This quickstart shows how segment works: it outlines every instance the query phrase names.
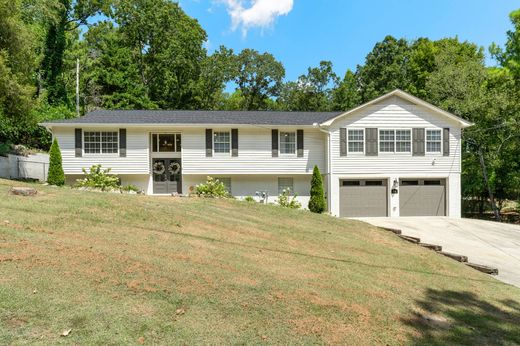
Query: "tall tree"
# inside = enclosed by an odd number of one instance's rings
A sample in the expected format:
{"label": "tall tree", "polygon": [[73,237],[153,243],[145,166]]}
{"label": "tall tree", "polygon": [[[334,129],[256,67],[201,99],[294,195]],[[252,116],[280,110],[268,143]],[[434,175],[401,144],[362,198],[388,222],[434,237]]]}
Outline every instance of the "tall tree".
{"label": "tall tree", "polygon": [[282,84],[282,80],[285,75],[285,70],[281,62],[277,61],[274,56],[268,53],[260,54],[257,50],[245,49],[236,57],[237,74],[235,80],[239,90],[244,99],[243,109],[250,110],[266,109],[269,103],[268,99],[278,95]]}
{"label": "tall tree", "polygon": [[361,102],[355,75],[349,68],[345,74],[343,79],[333,91],[332,96],[332,110],[340,111],[344,111],[349,110],[359,105]]}
{"label": "tall tree", "polygon": [[408,73],[409,65],[410,51],[408,43],[405,39],[397,39],[391,36],[386,36],[382,42],[378,42],[367,56],[364,65],[358,65],[356,73],[361,98],[364,103],[385,93],[397,88],[407,90],[410,82]]}

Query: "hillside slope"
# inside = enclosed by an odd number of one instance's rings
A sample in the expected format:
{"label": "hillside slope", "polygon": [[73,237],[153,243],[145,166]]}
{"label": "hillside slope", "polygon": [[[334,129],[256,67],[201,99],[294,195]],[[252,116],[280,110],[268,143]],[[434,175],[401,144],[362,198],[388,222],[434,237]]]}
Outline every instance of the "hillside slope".
{"label": "hillside slope", "polygon": [[[480,343],[520,343],[520,290],[424,249],[400,240],[392,234],[360,222],[341,220],[326,216],[239,201],[190,198],[171,198],[92,193],[35,185],[41,193],[35,197],[19,197],[6,194],[12,181],[0,180],[0,285],[0,344],[21,343],[49,344],[58,342],[74,344],[214,344],[273,343],[327,344]],[[70,328],[70,334],[65,337],[59,335]]]}

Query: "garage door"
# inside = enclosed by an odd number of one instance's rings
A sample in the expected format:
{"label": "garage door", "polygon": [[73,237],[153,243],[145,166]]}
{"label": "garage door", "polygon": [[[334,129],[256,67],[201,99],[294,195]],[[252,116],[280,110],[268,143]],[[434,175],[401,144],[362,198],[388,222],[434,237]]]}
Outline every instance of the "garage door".
{"label": "garage door", "polygon": [[446,211],[445,203],[446,197],[446,179],[401,179],[400,182],[399,194],[400,216],[446,216]]}
{"label": "garage door", "polygon": [[386,180],[340,180],[340,217],[355,217],[378,216],[387,216],[388,207],[387,206],[387,184]]}

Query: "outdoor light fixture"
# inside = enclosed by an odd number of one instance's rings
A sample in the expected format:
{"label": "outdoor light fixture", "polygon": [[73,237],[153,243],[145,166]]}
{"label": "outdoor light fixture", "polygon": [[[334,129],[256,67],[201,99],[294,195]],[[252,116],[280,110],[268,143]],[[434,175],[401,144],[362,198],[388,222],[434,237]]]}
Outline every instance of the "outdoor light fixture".
{"label": "outdoor light fixture", "polygon": [[399,183],[397,179],[395,179],[394,178],[393,183],[391,191],[392,194],[396,194],[398,193],[398,189]]}

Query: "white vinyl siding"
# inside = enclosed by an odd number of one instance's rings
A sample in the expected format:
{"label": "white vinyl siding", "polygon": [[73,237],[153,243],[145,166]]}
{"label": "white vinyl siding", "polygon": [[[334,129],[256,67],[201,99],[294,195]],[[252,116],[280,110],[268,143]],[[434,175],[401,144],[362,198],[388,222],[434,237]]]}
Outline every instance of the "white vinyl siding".
{"label": "white vinyl siding", "polygon": [[213,144],[215,153],[230,153],[231,142],[230,132],[228,131],[215,131],[213,135],[214,140]]}
{"label": "white vinyl siding", "polygon": [[289,177],[279,177],[278,180],[278,195],[282,194],[284,190],[286,190],[288,195],[293,195],[294,193],[294,182],[293,178]]}
{"label": "white vinyl siding", "polygon": [[295,155],[282,155],[272,158],[272,134],[270,128],[255,128],[239,128],[238,145],[239,156],[235,157],[228,155],[215,155],[211,157],[205,157],[205,130],[200,128],[181,128],[183,144],[182,154],[183,174],[197,174],[218,176],[234,174],[271,174],[276,175],[291,174],[311,174],[315,164],[324,173],[326,169],[326,138],[326,134],[317,129],[306,128],[304,132],[304,152],[302,158]]}
{"label": "white vinyl siding", "polygon": [[84,154],[118,154],[118,131],[85,131],[83,136],[84,150]]}
{"label": "white vinyl siding", "polygon": [[280,151],[281,154],[295,154],[296,150],[296,132],[284,132],[280,131],[279,135]]}
{"label": "white vinyl siding", "polygon": [[[460,173],[461,137],[461,129],[455,122],[423,107],[411,104],[398,97],[394,97],[361,110],[335,122],[330,128],[331,164],[331,173],[344,174],[360,174],[364,177],[375,172],[416,174],[421,173],[435,174],[439,173]],[[410,129],[414,128],[435,129],[450,128],[449,137],[449,156],[436,155],[434,164],[432,155],[418,156],[412,156],[410,152],[400,152],[386,153],[379,148],[377,156],[354,155],[340,156],[340,127],[349,128],[378,128],[378,132],[382,130]]]}
{"label": "white vinyl siding", "polygon": [[[149,132],[142,129],[127,129],[127,150],[126,157],[121,157],[117,154],[86,154],[82,157],[75,157],[75,137],[74,128],[53,128],[53,135],[58,141],[61,150],[64,173],[67,175],[78,175],[83,174],[82,167],[87,169],[96,164],[101,164],[103,168],[111,168],[111,174],[150,174],[150,165]],[[113,129],[109,130],[105,130],[105,132],[113,132]],[[91,131],[84,129],[83,133]],[[85,141],[82,146],[85,147]]]}
{"label": "white vinyl siding", "polygon": [[426,132],[426,152],[429,153],[441,153],[442,149],[442,130],[432,129],[427,129]]}
{"label": "white vinyl siding", "polygon": [[347,133],[348,133],[347,143],[348,152],[353,153],[363,153],[364,151],[364,130],[362,129],[348,129]]}

